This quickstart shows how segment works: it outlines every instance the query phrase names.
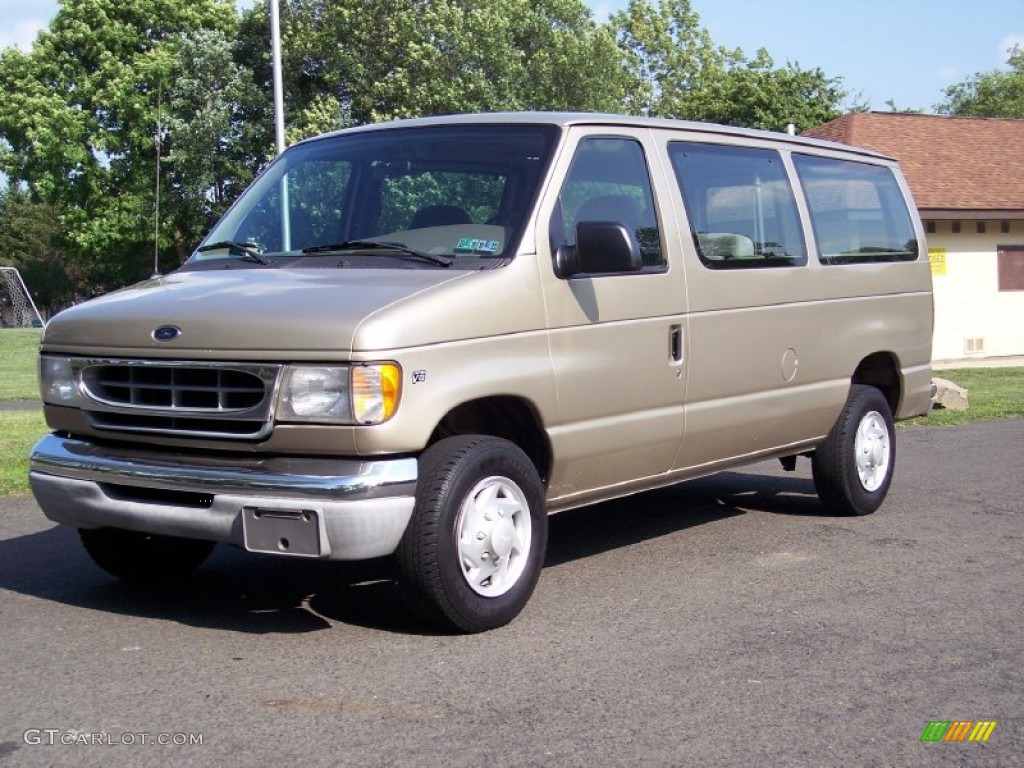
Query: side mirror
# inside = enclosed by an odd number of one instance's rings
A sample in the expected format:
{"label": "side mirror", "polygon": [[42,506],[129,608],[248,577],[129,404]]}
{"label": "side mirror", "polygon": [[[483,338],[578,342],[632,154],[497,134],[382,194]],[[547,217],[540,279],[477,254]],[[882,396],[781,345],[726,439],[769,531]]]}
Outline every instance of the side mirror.
{"label": "side mirror", "polygon": [[582,273],[621,273],[641,271],[643,267],[639,243],[627,227],[621,223],[588,221],[578,223],[576,227],[576,247],[563,246],[556,254],[556,271],[559,277],[566,278]]}

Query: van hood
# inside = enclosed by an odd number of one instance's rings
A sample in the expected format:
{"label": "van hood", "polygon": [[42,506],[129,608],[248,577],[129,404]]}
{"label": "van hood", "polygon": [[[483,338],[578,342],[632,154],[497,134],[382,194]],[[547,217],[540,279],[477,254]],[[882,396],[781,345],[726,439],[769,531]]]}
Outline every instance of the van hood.
{"label": "van hood", "polygon": [[[59,313],[47,324],[42,343],[45,351],[114,356],[236,358],[248,356],[261,359],[331,359],[351,352],[356,329],[364,318],[397,302],[474,274],[466,271],[451,272],[431,269],[362,269],[358,270],[281,268],[183,272],[155,278],[84,303]],[[180,331],[167,341],[156,341],[153,332],[166,325]]]}

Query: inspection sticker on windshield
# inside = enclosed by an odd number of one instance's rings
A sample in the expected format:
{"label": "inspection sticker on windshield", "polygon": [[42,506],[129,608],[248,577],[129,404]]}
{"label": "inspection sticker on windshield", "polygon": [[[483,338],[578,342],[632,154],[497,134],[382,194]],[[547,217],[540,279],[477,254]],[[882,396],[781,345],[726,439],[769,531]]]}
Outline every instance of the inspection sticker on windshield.
{"label": "inspection sticker on windshield", "polygon": [[464,237],[459,239],[458,243],[455,248],[455,252],[466,252],[484,254],[495,254],[500,248],[500,241],[496,240],[475,239],[473,238]]}

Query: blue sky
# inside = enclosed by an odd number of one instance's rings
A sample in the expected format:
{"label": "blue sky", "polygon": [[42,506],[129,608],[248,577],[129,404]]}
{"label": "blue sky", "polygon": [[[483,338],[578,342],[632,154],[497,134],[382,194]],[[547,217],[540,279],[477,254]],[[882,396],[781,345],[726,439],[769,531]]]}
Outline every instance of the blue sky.
{"label": "blue sky", "polygon": [[[829,76],[840,77],[853,102],[868,102],[874,109],[885,109],[886,100],[892,99],[898,107],[930,110],[943,99],[943,89],[977,72],[1003,68],[1006,48],[1016,42],[1024,46],[1024,0],[754,0],[691,0],[716,44],[741,48],[751,57],[758,48],[765,47],[779,65],[794,61],[804,68],[820,67]],[[57,0],[0,0],[0,46],[17,45],[27,49],[38,30],[47,24],[57,10]],[[625,7],[627,0],[587,0],[599,21],[610,13]]]}
{"label": "blue sky", "polygon": [[[943,99],[945,87],[960,82],[976,72],[1005,68],[1005,50],[1016,42],[1024,48],[1024,0],[781,0],[690,0],[715,42],[721,46],[742,48],[749,57],[764,46],[779,66],[791,61],[806,69],[820,67],[829,77],[840,77],[854,101],[865,102],[882,111],[890,98],[900,108],[917,108],[929,111]],[[626,0],[595,0],[589,3],[599,18],[627,6]]]}

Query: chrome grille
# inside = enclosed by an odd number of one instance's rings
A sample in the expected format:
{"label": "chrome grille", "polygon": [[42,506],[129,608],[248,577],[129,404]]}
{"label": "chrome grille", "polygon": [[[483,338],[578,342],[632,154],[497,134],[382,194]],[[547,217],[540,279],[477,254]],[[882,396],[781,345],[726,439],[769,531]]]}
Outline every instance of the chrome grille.
{"label": "chrome grille", "polygon": [[78,359],[72,364],[77,370],[86,415],[92,426],[98,429],[126,432],[159,433],[180,436],[237,439],[255,439],[265,437],[272,429],[272,407],[280,366],[263,364],[109,359]]}
{"label": "chrome grille", "polygon": [[263,399],[265,392],[264,384],[259,377],[244,371],[219,368],[198,368],[152,365],[139,366],[127,364],[94,366],[86,370],[83,381],[92,397],[105,403],[153,408],[178,408],[201,411],[245,410],[257,406]]}

